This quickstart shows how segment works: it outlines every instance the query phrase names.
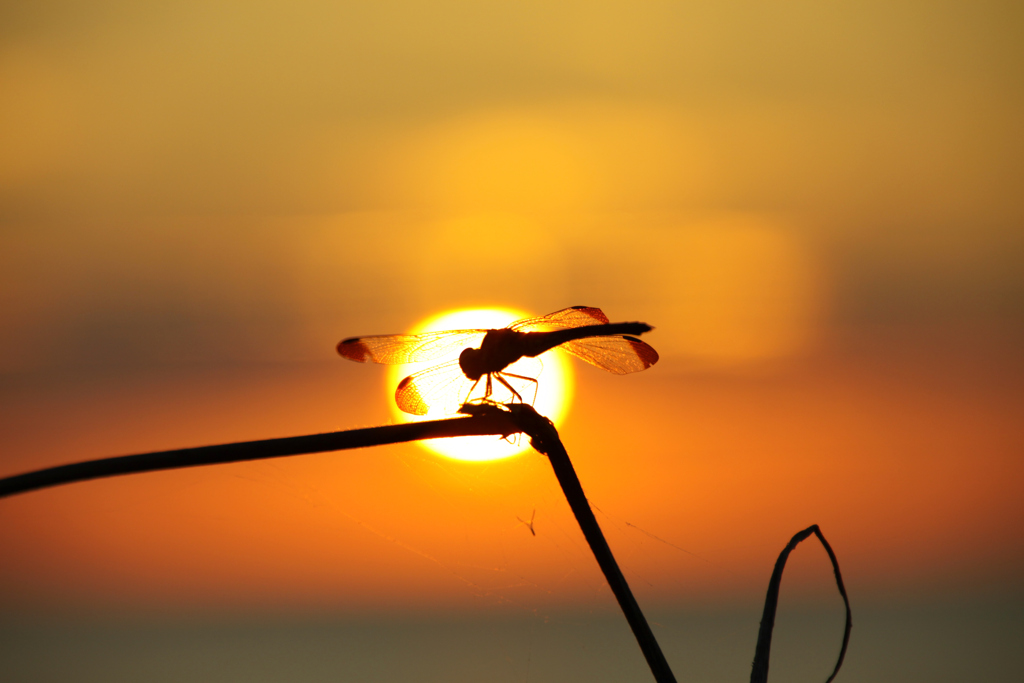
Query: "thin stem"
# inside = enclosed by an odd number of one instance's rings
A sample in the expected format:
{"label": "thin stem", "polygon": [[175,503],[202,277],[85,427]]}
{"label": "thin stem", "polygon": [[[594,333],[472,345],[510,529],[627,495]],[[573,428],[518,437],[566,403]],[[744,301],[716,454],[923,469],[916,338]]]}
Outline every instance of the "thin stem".
{"label": "thin stem", "polygon": [[496,411],[481,415],[367,428],[320,434],[181,449],[108,458],[53,467],[0,479],[0,498],[48,487],[106,477],[196,466],[228,463],[340,450],[419,440],[460,436],[485,435],[508,436],[521,430],[513,421],[509,413]]}
{"label": "thin stem", "polygon": [[548,456],[556,476],[586,539],[635,636],[657,683],[675,683],[675,678],[659,645],[612,553],[592,511],[570,459],[552,423],[538,414],[529,405],[513,405],[512,412],[517,415],[523,431],[531,436],[531,443],[536,450]]}
{"label": "thin stem", "polygon": [[552,423],[524,403],[505,406],[478,404],[462,408],[471,416],[295,437],[246,442],[114,457],[54,467],[0,479],[0,498],[47,487],[105,477],[194,466],[227,463],[339,450],[434,438],[480,435],[509,435],[519,432],[528,434],[535,449],[547,456],[585,537],[619,604],[658,683],[675,683],[675,678],[598,525],[567,453]]}

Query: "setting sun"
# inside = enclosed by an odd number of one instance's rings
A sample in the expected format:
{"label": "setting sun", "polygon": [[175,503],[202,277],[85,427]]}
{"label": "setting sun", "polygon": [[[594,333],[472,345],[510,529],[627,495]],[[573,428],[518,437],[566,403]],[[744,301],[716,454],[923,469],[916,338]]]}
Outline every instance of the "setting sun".
{"label": "setting sun", "polygon": [[[549,352],[536,359],[524,358],[508,367],[507,372],[537,379],[537,385],[520,380],[513,385],[539,412],[558,424],[567,415],[573,392],[573,378],[571,364],[567,356],[558,352]],[[421,445],[431,451],[454,459],[470,461],[484,461],[505,458],[525,451],[530,445],[522,439],[509,441],[487,436],[420,441]],[[527,312],[506,308],[482,308],[449,311],[427,319],[414,327],[411,333],[461,329],[492,329],[505,327],[510,323],[530,316]],[[441,418],[451,414],[442,407],[433,408],[424,416],[411,415],[400,410],[395,401],[395,390],[402,379],[416,372],[457,358],[461,349],[448,356],[436,358],[430,361],[388,367],[386,386],[387,399],[395,417],[402,421],[415,421]],[[494,399],[504,402],[512,399],[509,391],[496,382]],[[480,398],[483,393],[483,382],[472,391],[471,398]]]}
{"label": "setting sun", "polygon": [[[0,683],[163,681],[555,681],[653,681],[588,540],[603,534],[679,681],[749,679],[767,585],[781,550],[797,531],[817,524],[842,566],[856,625],[839,682],[1023,682],[1024,660],[1024,9],[1015,2],[343,2],[57,1],[10,3],[0,26]],[[770,680],[826,680],[844,619],[828,552],[811,538],[790,553],[778,607]],[[529,406],[553,422],[591,508],[583,531],[561,484],[571,480],[525,436],[421,439],[422,434],[500,433],[516,420],[533,429]],[[456,411],[486,393],[511,414],[476,421]]]}

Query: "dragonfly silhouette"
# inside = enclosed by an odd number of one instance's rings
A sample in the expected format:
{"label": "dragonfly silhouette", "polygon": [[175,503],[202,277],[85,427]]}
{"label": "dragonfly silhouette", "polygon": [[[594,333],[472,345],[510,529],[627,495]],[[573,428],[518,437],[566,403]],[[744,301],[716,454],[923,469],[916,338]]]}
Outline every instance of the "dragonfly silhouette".
{"label": "dragonfly silhouette", "polygon": [[634,336],[653,330],[650,325],[640,322],[610,323],[606,315],[598,308],[575,306],[543,316],[519,320],[501,329],[473,329],[407,334],[354,337],[342,340],[336,347],[340,355],[354,361],[399,364],[432,360],[462,350],[458,359],[427,368],[403,379],[396,389],[396,401],[400,409],[410,414],[425,415],[431,407],[440,405],[456,408],[466,401],[481,381],[485,381],[483,399],[490,399],[496,381],[509,390],[514,398],[522,402],[522,395],[509,383],[507,376],[537,384],[537,379],[507,372],[507,366],[525,357],[533,357],[557,347],[595,366],[616,374],[626,374],[643,370],[656,363],[659,357],[652,347]]}

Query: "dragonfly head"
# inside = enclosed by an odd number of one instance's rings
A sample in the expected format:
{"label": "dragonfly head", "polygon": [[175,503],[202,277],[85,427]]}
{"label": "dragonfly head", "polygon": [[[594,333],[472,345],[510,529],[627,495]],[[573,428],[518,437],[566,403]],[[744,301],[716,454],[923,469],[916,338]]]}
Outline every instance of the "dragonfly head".
{"label": "dragonfly head", "polygon": [[475,381],[480,379],[486,372],[483,361],[481,349],[467,348],[461,352],[459,359],[459,365],[466,377]]}

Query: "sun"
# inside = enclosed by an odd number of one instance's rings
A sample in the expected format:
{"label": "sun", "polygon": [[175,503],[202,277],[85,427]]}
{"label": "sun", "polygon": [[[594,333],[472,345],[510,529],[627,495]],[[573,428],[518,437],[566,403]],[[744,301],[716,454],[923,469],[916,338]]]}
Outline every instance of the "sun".
{"label": "sun", "polygon": [[[538,412],[558,424],[566,416],[571,402],[574,384],[571,364],[566,354],[553,349],[537,359],[526,359],[509,366],[508,371],[515,373],[519,364],[530,366],[518,368],[519,373],[537,379],[536,399],[531,402]],[[529,449],[529,444],[525,436],[510,442],[494,435],[423,440],[418,443],[428,450],[453,459],[468,461],[490,461],[509,457]],[[414,327],[412,333],[458,329],[490,329],[504,327],[517,320],[530,317],[530,313],[510,308],[477,308],[448,311],[425,320]],[[396,418],[404,422],[428,420],[452,416],[440,410],[432,410],[425,416],[410,415],[397,408],[394,397],[396,387],[402,379],[422,369],[457,358],[457,352],[450,357],[435,358],[428,362],[399,365],[388,367],[386,386],[389,404]],[[528,402],[532,397],[532,389],[524,397]]]}

